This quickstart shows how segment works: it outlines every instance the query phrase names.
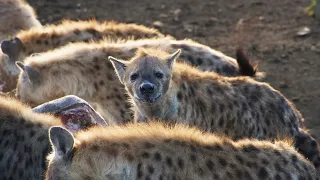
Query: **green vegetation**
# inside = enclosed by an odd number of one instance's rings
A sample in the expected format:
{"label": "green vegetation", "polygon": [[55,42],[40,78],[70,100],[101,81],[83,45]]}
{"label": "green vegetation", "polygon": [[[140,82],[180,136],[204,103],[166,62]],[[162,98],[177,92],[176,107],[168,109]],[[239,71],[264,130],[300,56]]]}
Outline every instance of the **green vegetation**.
{"label": "green vegetation", "polygon": [[312,1],[311,5],[306,8],[305,7],[305,12],[310,16],[315,16],[315,12],[316,2],[317,4],[316,0],[312,0]]}

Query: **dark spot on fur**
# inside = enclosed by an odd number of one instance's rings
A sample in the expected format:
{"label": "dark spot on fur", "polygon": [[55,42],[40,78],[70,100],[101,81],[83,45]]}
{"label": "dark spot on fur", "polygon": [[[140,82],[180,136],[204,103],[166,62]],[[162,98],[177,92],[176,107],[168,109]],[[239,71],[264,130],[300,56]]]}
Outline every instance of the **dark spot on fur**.
{"label": "dark spot on fur", "polygon": [[198,64],[196,65],[202,65],[203,64],[203,60],[201,58],[197,58],[197,62]]}
{"label": "dark spot on fur", "polygon": [[244,163],[244,159],[242,158],[243,157],[237,154],[236,156],[235,156],[237,160],[238,160],[240,164],[243,164]]}
{"label": "dark spot on fur", "polygon": [[180,91],[178,91],[177,95],[178,101],[181,101],[183,97],[182,92]]}
{"label": "dark spot on fur", "polygon": [[100,70],[100,66],[99,65],[95,65],[94,67],[98,72]]}
{"label": "dark spot on fur", "polygon": [[267,171],[264,167],[260,167],[258,174],[260,180],[261,179],[267,179],[268,177],[268,172]]}
{"label": "dark spot on fur", "polygon": [[296,155],[292,155],[292,157],[291,158],[293,163],[296,163],[298,159]]}
{"label": "dark spot on fur", "polygon": [[153,166],[149,165],[148,168],[148,172],[151,174],[153,174],[154,170]]}
{"label": "dark spot on fur", "polygon": [[184,163],[182,159],[180,158],[178,158],[178,165],[180,169],[183,169],[184,167]]}
{"label": "dark spot on fur", "polygon": [[143,152],[142,155],[142,157],[146,159],[150,157],[150,154],[147,152]]}
{"label": "dark spot on fur", "polygon": [[192,162],[196,162],[196,158],[197,159],[195,154],[190,154],[190,159]]}
{"label": "dark spot on fur", "polygon": [[154,157],[157,161],[161,161],[162,159],[162,157],[160,153],[158,152],[156,152],[154,156]]}
{"label": "dark spot on fur", "polygon": [[227,161],[223,158],[221,157],[220,156],[218,160],[219,162],[222,166],[226,166],[227,165]]}
{"label": "dark spot on fur", "polygon": [[35,130],[31,129],[29,133],[30,138],[32,138],[35,134]]}
{"label": "dark spot on fur", "polygon": [[113,81],[113,75],[112,74],[108,74],[107,76],[108,80]]}
{"label": "dark spot on fur", "polygon": [[130,153],[126,153],[125,156],[128,160],[130,162],[132,162],[134,160],[134,156]]}
{"label": "dark spot on fur", "polygon": [[103,86],[104,85],[104,81],[102,80],[100,80],[99,83],[100,86]]}
{"label": "dark spot on fur", "polygon": [[94,83],[94,87],[97,92],[98,89],[99,88],[97,83],[95,81]]}
{"label": "dark spot on fur", "polygon": [[91,148],[91,151],[96,152],[100,151],[99,150],[99,147],[97,145],[93,145]]}
{"label": "dark spot on fur", "polygon": [[140,162],[137,167],[137,177],[140,178],[143,176],[142,165]]}
{"label": "dark spot on fur", "polygon": [[170,167],[172,166],[172,159],[169,157],[167,157],[166,160],[167,165]]}
{"label": "dark spot on fur", "polygon": [[265,159],[262,159],[261,162],[263,165],[268,165],[269,163],[269,161]]}
{"label": "dark spot on fur", "polygon": [[209,169],[209,170],[213,170],[214,166],[213,162],[211,160],[207,160],[206,163],[206,164]]}
{"label": "dark spot on fur", "polygon": [[39,142],[43,142],[43,141],[48,139],[46,135],[42,135],[38,137],[37,140]]}
{"label": "dark spot on fur", "polygon": [[146,142],[144,146],[145,146],[146,149],[154,148],[155,146],[155,145],[148,142]]}
{"label": "dark spot on fur", "polygon": [[225,108],[224,104],[219,104],[220,109],[219,107],[220,113],[223,113],[225,109]]}

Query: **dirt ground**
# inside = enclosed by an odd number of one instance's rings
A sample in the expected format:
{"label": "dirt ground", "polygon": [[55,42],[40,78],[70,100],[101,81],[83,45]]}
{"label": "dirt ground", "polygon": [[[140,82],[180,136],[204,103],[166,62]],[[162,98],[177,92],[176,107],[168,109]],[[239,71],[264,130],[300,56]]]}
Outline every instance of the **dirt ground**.
{"label": "dirt ground", "polygon": [[[312,0],[247,0],[243,1],[235,0],[177,0],[171,1],[163,0],[67,0],[27,0],[36,10],[40,20],[43,24],[50,23],[56,23],[63,19],[81,19],[114,20],[123,22],[143,24],[147,26],[156,25],[162,33],[170,34],[179,39],[190,38],[219,50],[230,56],[234,57],[236,47],[241,46],[247,50],[251,59],[259,64],[260,70],[268,73],[265,81],[270,83],[275,88],[279,90],[288,98],[294,102],[305,118],[307,125],[315,135],[320,136],[320,22],[306,15],[302,10],[310,4]],[[297,37],[296,33],[303,27],[311,28],[311,33],[304,37]]]}

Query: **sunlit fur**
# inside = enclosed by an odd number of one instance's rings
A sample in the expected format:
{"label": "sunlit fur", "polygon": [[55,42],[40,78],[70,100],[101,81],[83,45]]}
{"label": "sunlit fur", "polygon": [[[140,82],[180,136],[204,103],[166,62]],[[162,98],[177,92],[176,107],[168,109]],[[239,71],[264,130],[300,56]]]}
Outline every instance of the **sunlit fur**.
{"label": "sunlit fur", "polygon": [[94,128],[87,131],[76,134],[75,137],[77,142],[71,155],[67,159],[64,155],[60,156],[53,153],[48,157],[49,163],[46,180],[56,180],[60,179],[71,180],[83,180],[87,179],[98,180],[102,179],[107,180],[117,179],[121,180],[150,179],[183,179],[187,180],[204,179],[244,179],[248,180],[252,179],[318,179],[315,170],[311,163],[294,150],[294,148],[285,142],[277,142],[273,143],[265,141],[249,140],[243,140],[235,142],[225,137],[221,137],[213,134],[204,133],[194,128],[189,128],[183,125],[177,125],[170,127],[157,123],[150,123],[148,124],[130,124],[126,126],[114,126],[103,128]]}
{"label": "sunlit fur", "polygon": [[235,76],[239,76],[240,74],[235,60],[223,54],[208,47],[189,40],[173,40],[170,38],[163,38],[161,39],[150,39],[131,41],[118,41],[111,43],[107,41],[103,41],[99,43],[76,43],[65,46],[58,49],[27,58],[24,63],[39,72],[40,83],[31,84],[26,77],[25,72],[21,73],[18,81],[17,90],[18,97],[23,101],[32,105],[36,105],[70,94],[76,95],[93,104],[97,104],[98,111],[105,119],[111,121],[108,123],[122,123],[131,120],[132,116],[128,109],[129,105],[125,103],[126,99],[124,87],[118,80],[111,63],[107,58],[111,56],[124,59],[128,59],[134,56],[137,48],[142,47],[151,47],[163,49],[173,52],[178,48],[182,48],[183,50],[181,57],[178,61],[192,64],[203,70],[217,71],[224,75]]}
{"label": "sunlit fur", "polygon": [[46,157],[51,150],[51,149],[48,137],[48,129],[52,126],[61,126],[60,120],[50,115],[43,114],[39,114],[32,112],[31,108],[13,99],[7,98],[0,96],[0,149],[0,174],[0,179],[11,179],[15,180],[28,179],[39,180],[43,179],[45,171],[47,166],[46,161]]}
{"label": "sunlit fur", "polygon": [[[160,37],[165,37],[158,30],[140,25],[119,23],[111,21],[105,22],[98,22],[94,20],[82,21],[75,21],[65,20],[56,25],[52,24],[41,27],[35,27],[31,29],[19,32],[16,36],[21,40],[24,46],[18,57],[18,61],[22,61],[31,54],[45,52],[65,45],[72,42],[92,41],[96,41],[104,39],[108,39],[108,41],[122,39],[136,39]],[[0,80],[7,80],[4,92],[10,91],[14,89],[16,84],[16,80],[20,71],[15,65],[15,60],[10,60],[7,55],[0,53]]]}

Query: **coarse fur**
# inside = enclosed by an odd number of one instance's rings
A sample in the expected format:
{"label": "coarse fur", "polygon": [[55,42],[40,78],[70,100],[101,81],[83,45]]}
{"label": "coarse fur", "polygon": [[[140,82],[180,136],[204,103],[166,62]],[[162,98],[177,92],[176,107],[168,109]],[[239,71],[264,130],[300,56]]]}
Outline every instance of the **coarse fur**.
{"label": "coarse fur", "polygon": [[[98,22],[94,20],[82,21],[75,21],[65,20],[55,26],[54,24],[41,27],[37,27],[27,30],[19,32],[14,39],[9,40],[2,42],[2,51],[8,51],[0,54],[0,79],[6,83],[3,88],[3,92],[7,92],[13,90],[16,86],[19,70],[15,65],[15,62],[22,61],[27,57],[33,54],[44,52],[63,46],[71,42],[81,42],[98,41],[107,38],[108,40],[127,39],[141,39],[146,38],[165,37],[158,30],[146,27],[142,25],[118,23],[113,21],[103,22]],[[16,39],[22,43],[14,43]],[[12,54],[9,54],[11,50]]]}
{"label": "coarse fur", "polygon": [[[258,82],[248,77],[225,77],[213,72],[203,72],[195,68],[184,63],[174,62],[180,56],[180,50],[171,55],[166,52],[155,49],[150,49],[140,48],[135,56],[127,62],[110,57],[109,58],[113,64],[120,81],[123,83],[132,103],[135,114],[135,121],[139,121],[146,122],[155,119],[166,122],[171,124],[180,123],[197,126],[203,130],[225,135],[234,139],[248,138],[267,139],[286,138],[284,137],[297,138],[304,136],[303,132],[299,131],[299,122],[303,122],[302,116],[292,103],[288,100],[279,92],[266,83]],[[316,143],[312,152],[303,154],[312,161],[319,168],[320,156],[318,144],[314,141],[312,137],[308,135],[308,140]],[[299,142],[298,147],[304,144]]]}
{"label": "coarse fur", "polygon": [[25,179],[40,180],[44,178],[44,174],[47,166],[46,161],[46,157],[51,150],[51,148],[48,137],[48,127],[61,125],[60,120],[50,115],[33,113],[30,108],[18,101],[6,97],[0,96],[0,170],[0,180],[18,180]]}
{"label": "coarse fur", "polygon": [[130,180],[140,179],[153,180],[172,179],[195,180],[199,179],[204,180],[232,179],[243,180],[266,179],[274,180],[283,179],[297,180],[298,179],[306,179],[313,180],[318,179],[315,169],[309,161],[295,151],[295,149],[286,142],[280,141],[273,143],[267,141],[249,140],[242,140],[235,142],[230,139],[212,134],[202,132],[195,128],[189,128],[180,124],[173,127],[165,126],[159,123],[150,123],[148,124],[131,124],[124,126],[114,126],[103,128],[94,128],[87,131],[76,134],[75,138],[66,130],[58,127],[54,127],[49,130],[50,137],[54,151],[48,156],[49,164],[46,176],[46,180],[84,180],[88,179],[95,180]]}
{"label": "coarse fur", "polygon": [[94,43],[89,44],[85,43],[74,43],[53,51],[40,54],[36,56],[30,57],[25,60],[26,69],[20,75],[17,87],[17,97],[23,101],[33,106],[67,95],[73,94],[87,101],[92,104],[97,104],[97,109],[100,114],[111,123],[121,123],[126,122],[132,119],[132,115],[128,110],[129,106],[126,102],[125,90],[118,80],[111,63],[107,60],[108,56],[114,56],[126,59],[134,56],[136,49],[140,47],[150,47],[163,49],[174,52],[178,48],[185,49],[178,61],[187,63],[196,66],[202,70],[211,71],[215,71],[224,75],[235,76],[240,75],[238,66],[235,60],[223,54],[208,47],[189,40],[174,40],[170,38],[150,39],[112,43],[108,42]]}
{"label": "coarse fur", "polygon": [[41,23],[37,20],[37,17],[33,8],[24,0],[0,0],[0,25],[1,23],[0,32],[0,41],[4,40],[10,37],[15,35],[20,31],[29,29],[33,27],[41,27]]}

